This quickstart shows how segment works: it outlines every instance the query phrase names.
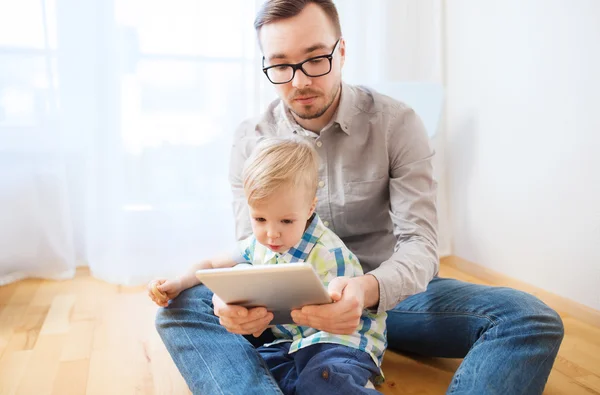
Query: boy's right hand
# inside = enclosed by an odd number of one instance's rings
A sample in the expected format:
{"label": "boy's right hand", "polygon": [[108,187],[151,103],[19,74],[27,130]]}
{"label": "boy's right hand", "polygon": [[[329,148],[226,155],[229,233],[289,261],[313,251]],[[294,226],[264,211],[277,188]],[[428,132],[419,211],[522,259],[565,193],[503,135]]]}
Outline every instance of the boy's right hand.
{"label": "boy's right hand", "polygon": [[179,279],[172,280],[168,279],[158,279],[150,282],[147,287],[149,297],[159,306],[163,307],[167,307],[169,301],[177,297],[182,290],[182,285]]}
{"label": "boy's right hand", "polygon": [[263,307],[257,307],[249,309],[241,306],[233,305],[228,305],[220,299],[217,295],[213,295],[214,314],[219,317],[221,325],[225,327],[229,332],[243,335],[247,335],[251,334],[255,337],[259,337],[268,327],[273,318],[273,313],[269,312]]}

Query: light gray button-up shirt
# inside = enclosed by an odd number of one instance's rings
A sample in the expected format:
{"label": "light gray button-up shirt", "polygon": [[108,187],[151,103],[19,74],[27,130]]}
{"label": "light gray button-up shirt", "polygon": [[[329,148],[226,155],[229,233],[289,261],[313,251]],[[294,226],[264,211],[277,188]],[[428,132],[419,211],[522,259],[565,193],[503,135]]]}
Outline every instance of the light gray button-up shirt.
{"label": "light gray button-up shirt", "polygon": [[236,236],[239,241],[251,234],[250,217],[243,189],[242,168],[260,136],[285,135],[295,133],[313,138],[321,160],[319,175],[317,211],[324,224],[336,233],[359,259],[365,272],[376,276],[380,289],[379,312],[388,310],[407,297],[425,290],[429,282],[438,273],[436,192],[437,184],[432,175],[432,158],[434,154],[421,121],[414,111],[402,103],[363,87],[354,86],[343,83],[339,106],[331,122],[318,134],[305,130],[297,124],[281,100],[274,101],[260,118],[248,120],[241,124],[235,135],[230,164],[230,181],[234,197],[233,206],[236,222]]}

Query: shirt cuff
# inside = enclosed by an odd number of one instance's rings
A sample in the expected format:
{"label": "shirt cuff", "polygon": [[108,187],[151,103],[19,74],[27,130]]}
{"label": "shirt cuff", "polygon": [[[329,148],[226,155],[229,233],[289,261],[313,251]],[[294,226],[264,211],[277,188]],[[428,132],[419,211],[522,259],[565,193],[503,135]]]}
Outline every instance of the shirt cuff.
{"label": "shirt cuff", "polygon": [[380,267],[366,274],[372,274],[377,280],[379,284],[379,303],[377,309],[378,314],[386,312],[394,308],[400,301],[393,295],[401,295],[404,284],[401,277],[395,271],[385,267]]}

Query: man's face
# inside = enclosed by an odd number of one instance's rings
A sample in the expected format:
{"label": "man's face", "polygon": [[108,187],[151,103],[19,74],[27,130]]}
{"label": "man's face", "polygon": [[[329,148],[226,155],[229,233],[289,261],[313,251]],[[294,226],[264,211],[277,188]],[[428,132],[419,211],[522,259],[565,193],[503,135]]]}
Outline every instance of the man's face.
{"label": "man's face", "polygon": [[[294,17],[267,24],[262,27],[259,34],[259,38],[265,59],[265,67],[280,64],[296,64],[313,57],[330,54],[338,38],[333,25],[325,13],[318,5],[311,3],[306,6],[300,14]],[[297,70],[292,81],[282,84],[275,85],[278,94],[290,110],[302,119],[316,119],[323,115],[331,106],[340,88],[341,78],[341,70],[345,57],[345,42],[341,40],[333,56],[331,73],[318,77],[308,77],[301,70]]]}

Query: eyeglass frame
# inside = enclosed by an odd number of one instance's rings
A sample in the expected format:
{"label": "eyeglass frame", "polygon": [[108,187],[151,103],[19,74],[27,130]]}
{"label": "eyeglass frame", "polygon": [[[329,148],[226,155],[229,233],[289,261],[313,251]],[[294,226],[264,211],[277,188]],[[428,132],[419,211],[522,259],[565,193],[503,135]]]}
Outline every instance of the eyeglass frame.
{"label": "eyeglass frame", "polygon": [[[328,74],[332,71],[332,66],[333,56],[342,38],[340,37],[336,42],[330,54],[326,55],[322,55],[314,57],[309,58],[299,63],[293,64],[278,64],[266,67],[264,65],[265,61],[265,57],[263,55],[262,61],[263,71],[269,81],[273,84],[285,84],[291,82],[294,78],[297,70],[301,70],[307,77],[311,78],[315,78],[323,76]],[[317,59],[328,59],[329,63],[329,70],[325,73],[317,75],[310,75],[301,67],[307,62],[316,60]],[[268,70],[275,67],[281,67],[283,66],[289,66],[293,68],[292,77],[288,80],[284,82],[273,82],[270,78],[268,74]]]}

